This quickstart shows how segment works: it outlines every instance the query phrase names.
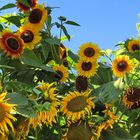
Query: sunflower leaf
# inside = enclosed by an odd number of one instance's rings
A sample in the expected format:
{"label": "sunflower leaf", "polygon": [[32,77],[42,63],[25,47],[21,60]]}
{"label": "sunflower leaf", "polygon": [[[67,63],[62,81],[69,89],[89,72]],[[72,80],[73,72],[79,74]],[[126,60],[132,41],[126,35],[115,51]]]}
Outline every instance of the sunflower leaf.
{"label": "sunflower leaf", "polygon": [[0,10],[6,10],[7,9],[16,7],[16,5],[12,3],[8,3],[10,4],[7,4],[0,8]]}

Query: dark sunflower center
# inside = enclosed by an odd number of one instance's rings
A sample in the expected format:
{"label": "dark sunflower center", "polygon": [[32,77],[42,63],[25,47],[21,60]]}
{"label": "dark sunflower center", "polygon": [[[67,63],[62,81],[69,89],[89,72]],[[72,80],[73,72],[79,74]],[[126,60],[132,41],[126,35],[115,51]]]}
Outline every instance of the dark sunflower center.
{"label": "dark sunflower center", "polygon": [[120,61],[117,66],[117,67],[119,71],[123,71],[127,68],[127,64],[128,65],[126,61]]}
{"label": "dark sunflower center", "polygon": [[132,102],[139,101],[140,99],[140,89],[136,88],[135,88],[131,90],[130,89],[127,95],[127,100]]}
{"label": "dark sunflower center", "polygon": [[67,107],[69,111],[74,112],[78,112],[84,110],[84,109],[87,105],[86,98],[83,96],[79,96],[77,97],[76,97],[70,101],[68,102]]}
{"label": "dark sunflower center", "polygon": [[23,32],[21,36],[21,37],[25,43],[29,43],[33,41],[34,37],[34,34],[29,30],[27,30]]}
{"label": "dark sunflower center", "polygon": [[0,122],[3,121],[4,117],[5,117],[6,113],[3,107],[3,106],[0,105]]}
{"label": "dark sunflower center", "polygon": [[132,49],[133,51],[140,50],[140,47],[138,45],[134,44],[132,47]]}
{"label": "dark sunflower center", "polygon": [[61,71],[57,70],[55,76],[56,79],[61,80],[63,76],[63,73]]}
{"label": "dark sunflower center", "polygon": [[34,5],[34,0],[27,0],[28,4],[32,7],[33,3]]}
{"label": "dark sunflower center", "polygon": [[90,62],[83,62],[82,64],[82,68],[84,71],[88,71],[91,70],[92,66],[92,63]]}
{"label": "dark sunflower center", "polygon": [[18,41],[14,38],[11,38],[7,39],[7,44],[9,48],[15,51],[18,50],[19,46],[19,45]]}
{"label": "dark sunflower center", "polygon": [[36,9],[32,10],[29,16],[29,21],[34,24],[35,24],[40,22],[42,18],[42,14],[43,14],[41,10],[39,9]]}
{"label": "dark sunflower center", "polygon": [[79,91],[85,91],[86,90],[88,86],[88,82],[87,77],[79,76],[76,78],[76,89]]}
{"label": "dark sunflower center", "polygon": [[90,57],[94,56],[95,52],[94,49],[89,47],[90,48],[86,48],[84,51],[84,55],[88,57]]}
{"label": "dark sunflower center", "polygon": [[71,124],[72,125],[68,128],[67,139],[70,140],[91,140],[92,135],[90,127],[84,122],[79,123],[78,121],[77,123]]}

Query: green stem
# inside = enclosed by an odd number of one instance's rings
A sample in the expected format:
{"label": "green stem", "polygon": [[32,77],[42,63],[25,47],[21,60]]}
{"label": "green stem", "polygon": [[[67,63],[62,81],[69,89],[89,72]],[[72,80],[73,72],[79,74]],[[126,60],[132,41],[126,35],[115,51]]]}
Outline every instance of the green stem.
{"label": "green stem", "polygon": [[61,23],[60,32],[60,36],[59,34],[60,42],[61,42],[62,31],[63,21],[61,21],[60,25]]}

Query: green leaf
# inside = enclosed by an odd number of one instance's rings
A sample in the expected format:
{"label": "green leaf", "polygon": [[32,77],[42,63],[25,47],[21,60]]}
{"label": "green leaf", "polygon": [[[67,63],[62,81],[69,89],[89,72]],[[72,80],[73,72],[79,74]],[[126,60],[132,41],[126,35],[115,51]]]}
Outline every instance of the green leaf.
{"label": "green leaf", "polygon": [[111,103],[117,100],[119,96],[122,92],[119,88],[115,87],[114,82],[116,81],[112,81],[104,84],[102,84],[102,86],[94,90],[93,92],[96,92],[98,95],[99,100],[103,103]]}
{"label": "green leaf", "polygon": [[95,76],[91,78],[92,83],[99,85],[101,85],[107,83],[111,81],[113,81],[112,72],[111,68],[100,63],[100,65],[97,72]]}
{"label": "green leaf", "polygon": [[0,31],[4,30],[3,29],[3,27],[1,23],[0,25]]}
{"label": "green leaf", "polygon": [[16,112],[21,115],[25,117],[30,117],[28,118],[32,117],[36,118],[37,117],[34,110],[33,109],[30,105],[24,105],[20,106],[17,106],[16,108]]}
{"label": "green leaf", "polygon": [[52,45],[60,45],[60,40],[58,38],[54,37],[55,38],[49,38],[44,41]]}
{"label": "green leaf", "polygon": [[23,95],[18,93],[8,93],[7,98],[9,98],[8,102],[14,104],[18,105],[16,106],[23,105],[28,105],[28,98],[27,100],[26,96]]}
{"label": "green leaf", "polygon": [[24,50],[24,52],[22,56],[21,55],[20,59],[24,64],[36,67],[43,69],[47,71],[53,72],[53,69],[43,64],[42,64],[41,60],[37,57],[33,51],[29,50]]}
{"label": "green leaf", "polygon": [[71,50],[68,50],[68,55],[71,59],[72,58],[73,61],[76,62],[80,59],[79,58],[78,55],[74,54]]}
{"label": "green leaf", "polygon": [[8,17],[4,17],[8,22],[12,23],[18,27],[22,26],[21,25],[20,21],[19,16],[10,16]]}
{"label": "green leaf", "polygon": [[16,5],[12,3],[8,3],[10,4],[7,4],[0,8],[0,10],[6,10],[7,9],[16,7]]}
{"label": "green leaf", "polygon": [[68,39],[70,42],[70,36],[67,31],[67,29],[63,26],[61,26],[61,28]]}
{"label": "green leaf", "polygon": [[79,24],[73,21],[66,21],[65,24],[76,26],[81,26]]}

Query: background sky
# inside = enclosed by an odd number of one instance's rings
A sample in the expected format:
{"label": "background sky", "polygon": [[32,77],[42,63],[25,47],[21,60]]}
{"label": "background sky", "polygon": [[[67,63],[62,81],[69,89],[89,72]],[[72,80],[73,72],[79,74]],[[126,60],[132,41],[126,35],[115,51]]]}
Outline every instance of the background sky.
{"label": "background sky", "polygon": [[[91,42],[97,43],[100,47],[102,49],[111,48],[109,49],[114,49],[114,47],[119,41],[123,41],[132,36],[137,37],[138,33],[136,27],[136,23],[140,22],[140,18],[139,20],[138,15],[140,12],[140,1],[138,0],[85,0],[39,0],[39,3],[45,2],[45,5],[48,5],[52,7],[59,7],[61,8],[54,9],[52,13],[53,22],[54,21],[56,21],[58,16],[63,16],[67,17],[67,19],[75,21],[81,25],[81,27],[69,26],[67,26],[69,32],[73,37],[70,42],[66,41],[64,42],[65,46],[71,49],[76,53],[78,49],[78,48],[82,43]],[[0,6],[10,2],[14,2],[15,0],[4,0],[0,2]],[[58,35],[58,33],[55,29],[53,32],[54,35]]]}

